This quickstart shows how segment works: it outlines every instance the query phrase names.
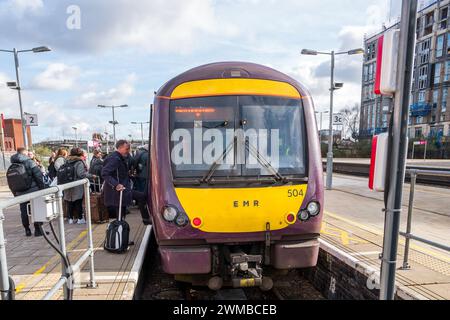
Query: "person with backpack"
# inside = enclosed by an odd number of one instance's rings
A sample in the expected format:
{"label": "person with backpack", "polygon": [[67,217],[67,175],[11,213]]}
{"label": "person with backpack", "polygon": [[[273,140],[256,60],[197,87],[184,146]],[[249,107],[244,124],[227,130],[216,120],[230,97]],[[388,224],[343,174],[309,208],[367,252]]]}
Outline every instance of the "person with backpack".
{"label": "person with backpack", "polygon": [[104,194],[104,201],[109,213],[110,217],[118,217],[120,198],[120,194],[122,191],[122,216],[125,216],[127,207],[131,206],[133,199],[137,202],[144,224],[149,224],[150,220],[146,202],[146,198],[145,193],[133,191],[130,176],[129,158],[130,150],[130,143],[125,140],[119,140],[116,145],[116,151],[106,158],[102,171],[102,177],[105,182],[103,190]]}
{"label": "person with backpack", "polygon": [[101,176],[101,172],[103,168],[104,161],[102,157],[102,153],[101,151],[96,149],[93,153],[93,157],[90,163],[89,173],[99,177]]}
{"label": "person with backpack", "polygon": [[148,160],[149,158],[148,145],[146,145],[139,149],[139,151],[135,158],[134,164],[134,168],[136,177],[135,178],[136,183],[135,185],[135,189],[140,192],[145,192],[146,189],[148,169]]}
{"label": "person with backpack", "polygon": [[[79,148],[73,148],[70,153],[70,154],[65,163],[59,168],[57,176],[58,184],[65,184],[84,179],[86,178],[91,179],[96,178],[96,176],[89,173],[86,164],[83,159],[84,151]],[[64,191],[64,199],[67,205],[69,224],[85,224],[86,222],[83,216],[83,209],[82,207],[84,195],[84,186],[78,186]]]}
{"label": "person with backpack", "polygon": [[[19,148],[16,154],[11,157],[11,165],[8,169],[7,174],[7,180],[9,188],[15,197],[45,189],[44,179],[41,171],[37,165],[36,162],[29,158],[27,154],[27,150],[24,148]],[[28,215],[28,208],[29,202],[20,203],[20,208],[22,224],[25,229],[26,236],[29,237],[32,235]],[[34,235],[38,237],[42,236],[39,223],[34,223]]]}
{"label": "person with backpack", "polygon": [[68,154],[67,150],[60,148],[57,152],[55,157],[53,161],[49,164],[48,170],[50,178],[53,180],[57,177],[57,173],[60,168],[66,161]]}

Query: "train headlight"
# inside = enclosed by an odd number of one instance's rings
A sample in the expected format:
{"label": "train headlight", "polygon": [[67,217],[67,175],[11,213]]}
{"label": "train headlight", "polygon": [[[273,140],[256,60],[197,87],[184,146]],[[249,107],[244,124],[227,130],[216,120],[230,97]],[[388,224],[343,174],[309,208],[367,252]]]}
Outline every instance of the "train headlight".
{"label": "train headlight", "polygon": [[319,203],[312,201],[314,202],[310,202],[307,207],[307,210],[310,215],[314,217],[318,215],[320,212],[320,207]]}
{"label": "train headlight", "polygon": [[176,225],[180,227],[184,227],[185,226],[189,223],[189,219],[185,213],[179,213],[176,218],[175,221]]}
{"label": "train headlight", "polygon": [[300,220],[304,222],[308,221],[310,217],[310,215],[308,211],[307,210],[303,210],[301,211],[300,211],[298,216],[299,220]]}
{"label": "train headlight", "polygon": [[164,208],[163,215],[164,219],[168,222],[174,222],[178,214],[178,212],[176,208],[171,206],[168,206]]}

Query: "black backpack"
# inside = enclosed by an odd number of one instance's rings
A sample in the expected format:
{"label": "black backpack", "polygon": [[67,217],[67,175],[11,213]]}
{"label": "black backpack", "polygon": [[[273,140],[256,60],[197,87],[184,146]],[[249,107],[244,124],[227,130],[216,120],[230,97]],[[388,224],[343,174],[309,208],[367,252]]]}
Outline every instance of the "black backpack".
{"label": "black backpack", "polygon": [[6,174],[7,178],[8,185],[10,189],[13,193],[24,192],[31,188],[32,184],[32,176],[27,170],[23,163],[13,163],[8,169]]}
{"label": "black backpack", "polygon": [[76,164],[80,161],[68,161],[62,165],[57,172],[57,177],[58,185],[61,185],[70,183],[78,180],[76,176],[75,168]]}
{"label": "black backpack", "polygon": [[48,176],[53,180],[57,175],[57,171],[55,167],[55,161],[54,161],[50,163],[48,167]]}

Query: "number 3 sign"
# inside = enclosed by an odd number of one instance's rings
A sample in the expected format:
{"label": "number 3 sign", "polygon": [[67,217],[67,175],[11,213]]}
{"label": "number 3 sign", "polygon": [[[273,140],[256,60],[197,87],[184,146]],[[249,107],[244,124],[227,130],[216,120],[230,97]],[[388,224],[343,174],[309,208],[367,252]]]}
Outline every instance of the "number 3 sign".
{"label": "number 3 sign", "polygon": [[333,125],[343,125],[343,115],[341,114],[334,114],[333,117]]}

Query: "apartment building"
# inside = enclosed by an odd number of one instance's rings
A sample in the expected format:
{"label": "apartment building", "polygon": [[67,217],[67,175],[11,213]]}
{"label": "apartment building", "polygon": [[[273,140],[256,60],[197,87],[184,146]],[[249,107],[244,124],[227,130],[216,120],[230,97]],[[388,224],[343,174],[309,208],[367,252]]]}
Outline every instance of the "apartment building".
{"label": "apartment building", "polygon": [[432,140],[433,138],[440,139],[450,136],[450,108],[449,104],[450,70],[450,0],[443,1],[435,1],[423,8],[418,12],[417,23],[417,40],[414,64],[414,71],[412,89],[412,99],[411,112],[409,122],[410,127],[409,132],[410,138],[415,139],[427,138]]}
{"label": "apartment building", "polygon": [[384,27],[382,31],[374,35],[369,36],[364,38],[365,55],[363,64],[362,87],[361,101],[360,122],[360,138],[369,138],[377,134],[388,131],[390,116],[393,106],[393,101],[392,97],[381,96],[375,95],[374,88],[377,58],[378,41],[385,32],[389,30],[399,28],[399,23],[397,23],[388,28]]}

